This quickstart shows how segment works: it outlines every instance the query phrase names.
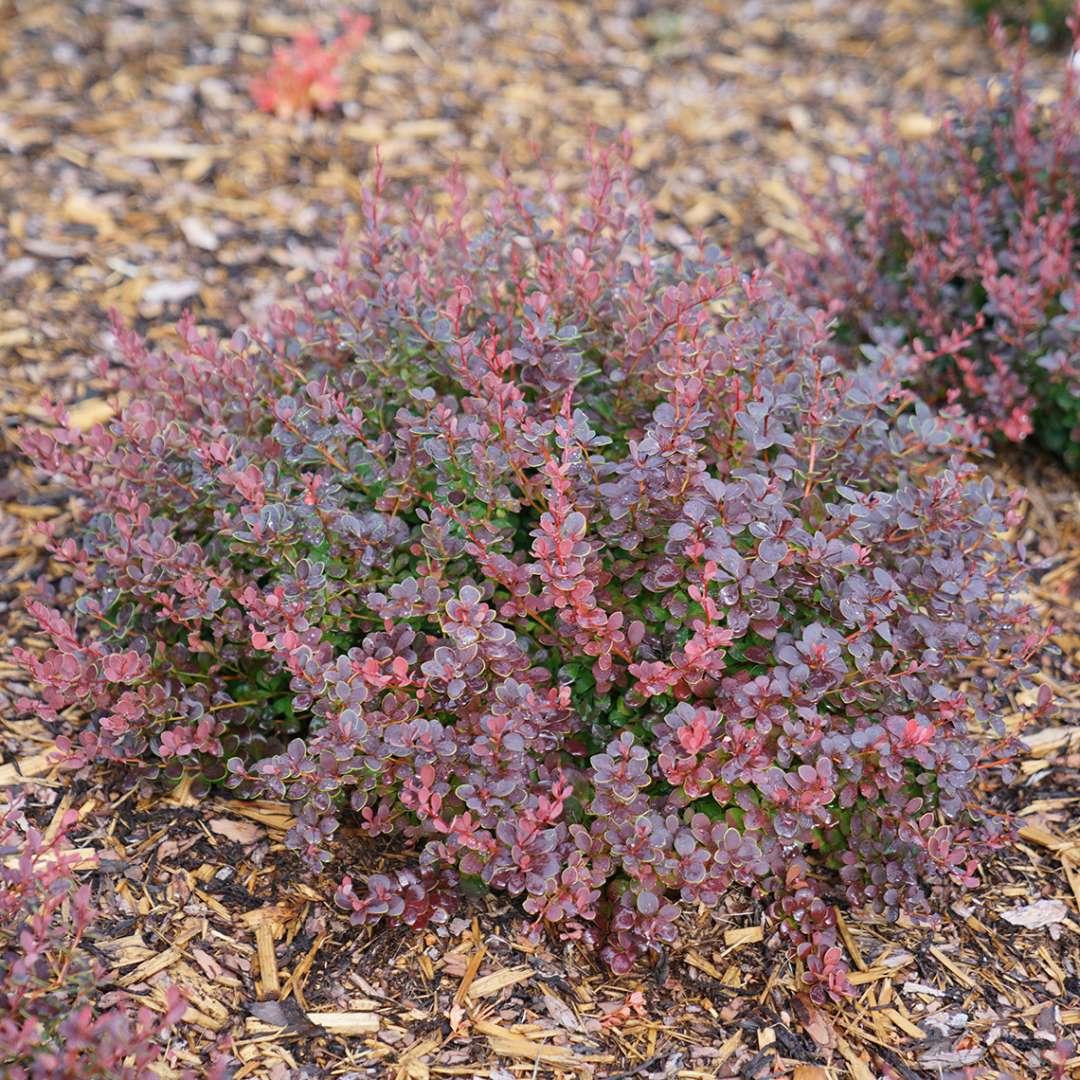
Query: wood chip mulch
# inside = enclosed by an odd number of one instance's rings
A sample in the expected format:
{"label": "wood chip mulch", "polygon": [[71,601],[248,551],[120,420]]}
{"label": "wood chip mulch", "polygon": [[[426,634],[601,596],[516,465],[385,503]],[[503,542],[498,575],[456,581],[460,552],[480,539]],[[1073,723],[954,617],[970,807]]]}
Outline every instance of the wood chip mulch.
{"label": "wood chip mulch", "polygon": [[[455,159],[477,190],[491,185],[500,158],[527,174],[541,159],[577,186],[588,132],[634,134],[637,167],[659,206],[662,237],[678,242],[701,230],[737,250],[759,251],[780,234],[799,239],[797,186],[819,183],[889,107],[911,139],[927,135],[929,104],[993,70],[985,35],[957,0],[693,0],[669,5],[632,0],[452,0],[378,3],[371,35],[347,68],[345,103],[336,113],[307,121],[282,121],[254,111],[246,82],[294,30],[311,25],[333,33],[337,3],[244,4],[241,0],[0,0],[0,614],[0,793],[23,788],[43,824],[74,808],[81,818],[75,834],[104,917],[91,944],[108,972],[101,1003],[123,991],[160,1010],[167,982],[183,986],[191,1006],[170,1047],[170,1066],[201,1072],[213,1047],[231,1046],[237,1078],[609,1077],[756,1078],[1052,1077],[1054,1041],[1080,1028],[1080,487],[1044,459],[1012,455],[993,466],[1000,482],[1027,487],[1026,541],[1043,560],[1030,592],[1053,629],[1041,676],[1063,701],[1054,727],[1029,734],[1017,781],[994,796],[1020,815],[1019,836],[976,893],[953,904],[935,930],[844,910],[844,939],[859,997],[844,1009],[811,1006],[753,902],[733,894],[718,915],[686,920],[682,944],[650,969],[614,979],[573,943],[528,943],[519,909],[495,897],[472,898],[458,919],[418,936],[404,929],[350,931],[330,902],[339,876],[394,862],[395,853],[364,848],[346,829],[325,878],[306,876],[282,843],[287,807],[113,786],[116,778],[58,776],[47,761],[52,736],[18,710],[17,697],[30,692],[8,657],[14,642],[40,648],[17,604],[33,577],[48,570],[34,523],[69,518],[70,506],[17,463],[11,436],[50,393],[88,425],[109,415],[87,361],[103,347],[109,307],[158,339],[185,305],[207,326],[230,330],[281,299],[331,256],[379,148],[394,184],[433,183]],[[1059,63],[1043,58],[1048,86]]]}

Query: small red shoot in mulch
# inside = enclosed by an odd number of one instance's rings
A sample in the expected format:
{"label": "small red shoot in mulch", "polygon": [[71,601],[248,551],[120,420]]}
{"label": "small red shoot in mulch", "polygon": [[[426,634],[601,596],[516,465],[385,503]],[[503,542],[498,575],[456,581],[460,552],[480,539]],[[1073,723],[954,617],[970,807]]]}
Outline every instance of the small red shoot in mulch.
{"label": "small red shoot in mulch", "polygon": [[601,1022],[605,1028],[620,1027],[635,1017],[641,1019],[647,1018],[646,1005],[644,993],[638,989],[627,994],[625,1001],[614,1011],[605,1016]]}
{"label": "small red shoot in mulch", "polygon": [[316,29],[306,29],[295,34],[291,45],[275,48],[272,61],[265,75],[251,80],[251,94],[259,109],[286,118],[297,116],[306,117],[317,111],[328,111],[341,101],[342,86],[338,71],[344,59],[358,48],[371,26],[371,19],[364,14],[343,19],[343,32],[327,45],[323,44]]}

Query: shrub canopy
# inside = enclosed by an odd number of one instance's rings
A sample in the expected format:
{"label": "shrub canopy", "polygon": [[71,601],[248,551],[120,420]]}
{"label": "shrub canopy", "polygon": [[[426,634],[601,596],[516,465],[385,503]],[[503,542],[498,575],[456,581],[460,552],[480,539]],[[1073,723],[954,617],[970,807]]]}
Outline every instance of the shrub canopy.
{"label": "shrub canopy", "polygon": [[[390,914],[417,926],[452,911],[459,875],[519,896],[537,925],[598,941],[617,970],[673,938],[680,904],[718,906],[733,883],[753,887],[797,947],[805,978],[816,995],[846,990],[833,907],[840,896],[890,912],[925,913],[931,885],[976,882],[978,855],[1001,840],[1006,826],[983,806],[982,769],[1008,752],[995,716],[1038,642],[1009,586],[1022,564],[1007,535],[1016,517],[964,455],[969,433],[962,419],[915,402],[885,361],[848,371],[832,357],[823,317],[802,314],[762,278],[741,276],[715,253],[661,256],[621,151],[598,154],[583,211],[509,187],[472,222],[462,185],[452,177],[440,216],[418,198],[392,227],[378,187],[365,204],[366,231],[295,311],[274,310],[267,326],[218,341],[183,320],[178,351],[156,352],[118,326],[114,358],[129,401],[111,423],[82,435],[64,426],[25,433],[26,451],[83,499],[78,533],[52,543],[70,578],[32,604],[55,649],[22,659],[45,688],[38,710],[52,724],[72,705],[86,721],[69,745],[75,760],[109,759],[294,801],[298,820],[287,842],[318,868],[340,819],[416,848],[414,868],[342,884],[337,897],[358,923]],[[955,679],[980,661],[961,690]]]}
{"label": "shrub canopy", "polygon": [[838,318],[838,343],[850,359],[871,339],[910,347],[909,381],[930,403],[961,402],[986,431],[1017,442],[1033,435],[1071,468],[1080,470],[1080,97],[1070,62],[1061,99],[1048,105],[1030,84],[1022,50],[1002,77],[973,100],[947,109],[937,134],[914,146],[890,130],[874,144],[855,191],[811,203],[807,219],[818,249],[812,256],[782,251],[777,264],[798,302],[822,308]]}

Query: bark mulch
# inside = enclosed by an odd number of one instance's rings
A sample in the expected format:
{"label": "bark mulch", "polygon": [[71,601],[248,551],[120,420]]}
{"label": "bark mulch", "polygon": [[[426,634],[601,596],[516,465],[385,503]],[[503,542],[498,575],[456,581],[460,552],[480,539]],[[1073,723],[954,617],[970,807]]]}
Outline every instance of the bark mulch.
{"label": "bark mulch", "polygon": [[341,874],[391,863],[400,855],[364,847],[345,829],[325,878],[306,876],[282,843],[287,807],[113,786],[116,778],[58,775],[48,762],[52,736],[16,706],[28,689],[7,657],[14,642],[39,648],[17,602],[45,565],[35,522],[69,518],[67,498],[25,471],[11,448],[14,428],[39,416],[44,392],[65,401],[87,426],[110,415],[87,361],[104,346],[109,307],[159,339],[184,305],[205,325],[228,330],[265,310],[330,258],[379,147],[394,184],[433,183],[455,159],[477,190],[491,186],[500,158],[527,175],[541,159],[573,188],[581,182],[587,132],[634,134],[637,166],[660,211],[660,235],[676,243],[701,230],[739,251],[760,250],[780,234],[799,239],[797,186],[818,184],[889,107],[907,138],[927,136],[929,102],[993,70],[985,35],[956,0],[799,0],[680,2],[512,0],[379,3],[370,37],[348,66],[343,108],[311,121],[283,121],[255,112],[246,89],[274,45],[307,24],[333,31],[337,4],[246,4],[236,0],[85,0],[81,3],[0,1],[0,593],[0,792],[23,788],[42,822],[78,810],[77,842],[105,916],[92,943],[108,973],[101,1000],[122,990],[159,1009],[166,981],[182,984],[191,1006],[171,1046],[173,1066],[203,1071],[210,1048],[230,1040],[241,1077],[667,1077],[698,1078],[1051,1077],[1054,1040],[1080,1029],[1080,488],[1050,463],[1017,453],[993,466],[1001,482],[1027,486],[1026,541],[1045,559],[1030,592],[1054,628],[1042,671],[1064,703],[1054,728],[1028,735],[1018,781],[994,797],[1021,816],[1018,838],[976,893],[953,905],[937,930],[843,911],[844,938],[859,996],[849,1007],[821,1009],[808,1003],[752,900],[733,894],[720,913],[687,921],[682,944],[650,969],[614,979],[575,943],[529,944],[518,908],[492,897],[474,897],[453,923],[418,936],[399,928],[352,932],[334,912],[331,892]]}

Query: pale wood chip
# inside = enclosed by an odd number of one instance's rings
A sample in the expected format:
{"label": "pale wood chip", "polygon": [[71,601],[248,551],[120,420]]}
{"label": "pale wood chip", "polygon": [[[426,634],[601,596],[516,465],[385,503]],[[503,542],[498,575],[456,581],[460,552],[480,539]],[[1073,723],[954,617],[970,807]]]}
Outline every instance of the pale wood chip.
{"label": "pale wood chip", "polygon": [[125,988],[146,980],[171,966],[181,959],[182,955],[181,950],[175,947],[169,947],[163,952],[141,964],[132,971],[116,980],[116,984],[121,988]]}
{"label": "pale wood chip", "polygon": [[507,987],[521,983],[531,978],[535,973],[533,969],[528,967],[519,967],[506,969],[475,979],[467,991],[468,996],[474,1000],[494,994]]}
{"label": "pale wood chip", "polygon": [[380,1019],[377,1014],[369,1012],[310,1012],[305,1015],[310,1022],[334,1034],[348,1036],[373,1034],[379,1030]]}

